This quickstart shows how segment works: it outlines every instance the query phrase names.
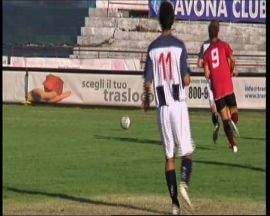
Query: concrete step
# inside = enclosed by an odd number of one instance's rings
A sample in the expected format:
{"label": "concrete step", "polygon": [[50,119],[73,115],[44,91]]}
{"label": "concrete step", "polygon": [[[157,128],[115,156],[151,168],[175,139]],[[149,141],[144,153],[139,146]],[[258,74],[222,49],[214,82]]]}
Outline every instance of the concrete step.
{"label": "concrete step", "polygon": [[197,54],[200,50],[201,42],[195,41],[184,41],[186,46],[187,52],[190,53],[195,53]]}
{"label": "concrete step", "polygon": [[[120,40],[147,40],[150,42],[151,42],[157,38],[159,35],[160,37],[160,33],[156,32],[133,32],[123,31],[119,29],[116,29],[114,36],[115,39]],[[195,39],[189,34],[175,34],[173,35],[185,42],[187,41],[191,42],[195,42],[194,41],[202,43],[202,41],[200,40]]]}
{"label": "concrete step", "polygon": [[104,35],[95,35],[93,36],[78,36],[77,39],[77,44],[81,46],[100,46],[105,44],[109,44],[113,42],[115,40],[109,35],[110,36]]}
{"label": "concrete step", "polygon": [[146,51],[150,43],[150,41],[142,41],[126,40],[115,40],[114,42],[110,44],[109,48],[117,48],[121,50],[136,49],[143,50],[141,51]]}
{"label": "concrete step", "polygon": [[[118,29],[115,31],[114,38],[117,40],[147,40],[150,42],[157,38],[160,34],[161,33],[153,32],[132,32],[122,31]],[[265,42],[261,42],[262,46],[263,47],[261,47],[255,43],[247,43],[240,38],[235,37],[231,37],[229,41],[224,39],[226,41],[230,44],[233,49],[238,50],[244,49],[245,50],[254,50],[252,51],[260,50],[264,51],[266,49]],[[192,49],[198,50],[198,53],[202,42],[202,39],[199,37],[194,37],[194,35],[182,33],[176,33],[175,36],[183,41],[188,44],[199,44],[198,48],[197,48],[192,45],[186,45]],[[244,43],[244,48],[243,46]]]}
{"label": "concrete step", "polygon": [[123,17],[123,14],[116,9],[107,9],[109,10],[102,8],[89,8],[88,12],[90,17],[116,17],[120,18],[118,17]]}
{"label": "concrete step", "polygon": [[116,27],[117,25],[117,18],[113,17],[85,17],[85,27]]}
{"label": "concrete step", "polygon": [[81,27],[81,36],[103,36],[112,37],[115,31],[115,28],[113,27]]}
{"label": "concrete step", "polygon": [[121,18],[117,19],[117,26],[119,29],[127,31],[136,30],[136,29],[139,24],[139,19],[137,18]]}
{"label": "concrete step", "polygon": [[121,50],[138,49],[144,51],[146,51],[151,41],[145,40],[121,40],[123,39],[118,40],[114,38],[103,36],[78,36],[77,39],[77,43],[81,46],[98,46],[107,47],[109,50],[111,47],[116,48]]}
{"label": "concrete step", "polygon": [[116,29],[114,36],[115,39],[118,40],[133,40],[142,41],[142,40],[151,42],[152,41],[157,38],[160,34],[161,33],[149,32],[131,32],[123,31],[119,29]]}
{"label": "concrete step", "polygon": [[[123,49],[127,50],[135,48],[139,49],[144,51],[147,50],[148,46],[159,34],[155,33],[136,33],[135,31],[133,35],[128,32],[123,32],[117,29],[114,34],[110,30],[107,34],[105,29],[104,34],[96,35],[95,34],[91,35],[77,36],[77,44],[83,46],[87,45],[96,46],[101,44],[104,46],[108,45],[110,47],[112,43],[114,48]],[[267,46],[260,48],[255,44],[248,44],[242,45],[244,44],[234,42],[229,44],[235,52],[240,52],[244,53],[246,52],[250,53],[260,51],[265,51]],[[191,40],[187,35],[184,39],[182,34],[180,38],[185,42],[186,47],[189,53],[199,53],[200,49],[202,42],[200,41]],[[141,47],[143,43],[146,47]]]}
{"label": "concrete step", "polygon": [[127,31],[133,31],[135,30],[147,32],[153,31],[156,32],[160,31],[159,23],[158,23],[156,19],[137,18],[119,18],[118,20],[118,24],[117,24],[119,29]]}
{"label": "concrete step", "polygon": [[[246,50],[252,50],[254,51],[259,50],[266,51],[266,37],[261,37],[257,40],[252,40],[242,35],[235,35],[231,34],[227,37],[224,33],[220,38],[225,41],[229,43],[232,47],[232,48],[236,50],[240,50],[244,48]],[[129,27],[123,27],[124,25],[128,25],[128,23],[117,25],[119,28],[115,33],[116,39],[131,40],[142,40],[140,39],[149,40],[153,40],[160,34],[157,32],[153,32],[131,31],[140,25],[139,23],[140,19],[135,19],[131,22]],[[115,29],[112,27],[82,27],[81,32],[82,36],[98,34],[101,35],[108,35],[112,36]],[[174,35],[179,38],[185,42],[199,42],[201,43],[208,38],[206,35],[198,35],[198,31],[196,34],[185,33],[181,33],[174,31]],[[126,31],[119,31],[124,29]],[[121,29],[119,27],[122,25]],[[114,25],[116,26],[116,22]]]}
{"label": "concrete step", "polygon": [[208,23],[204,22],[202,22],[199,24],[196,22],[184,21],[178,20],[180,21],[176,21],[172,27],[174,32],[176,33],[189,34],[198,34],[205,38],[208,38]]}
{"label": "concrete step", "polygon": [[79,52],[75,51],[73,53],[74,56],[79,56],[81,59],[81,57],[86,58],[111,58],[128,59],[138,59],[143,60],[142,57],[144,55],[137,53],[129,53],[111,52],[99,52],[101,53],[95,52],[83,52],[77,53]]}
{"label": "concrete step", "polygon": [[254,61],[249,61],[240,59],[236,59],[236,63],[237,65],[246,66],[259,66],[266,67],[266,62],[262,60],[256,59],[252,60]]}
{"label": "concrete step", "polygon": [[266,51],[261,51],[255,50],[257,51],[241,50],[235,50],[234,53],[236,55],[240,55],[245,57],[243,58],[247,58],[251,59],[255,57],[253,56],[257,56],[257,58],[264,58],[265,60],[266,56]]}
{"label": "concrete step", "polygon": [[[115,38],[125,40],[149,40],[148,44],[157,37],[160,30],[159,24],[157,19],[112,17],[101,16],[99,17],[89,17],[85,19],[85,27],[82,28],[81,32],[81,36],[94,35],[110,35],[106,38],[112,37],[114,31],[113,28],[116,27],[122,31],[116,31]],[[254,25],[254,27],[250,27],[250,25],[221,23],[220,32],[220,38],[230,44],[234,50],[258,51],[266,51],[266,29],[260,25]],[[176,21],[173,27],[173,33],[178,37],[188,44],[187,47],[197,52],[202,42],[208,38],[208,33],[207,31],[209,22]],[[89,9],[90,12],[94,12],[98,14],[104,14],[106,10],[102,9]],[[79,45],[84,45],[91,44],[91,42],[83,42],[82,44],[78,38]],[[99,43],[107,37],[95,38]],[[194,46],[200,43],[198,48]],[[114,9],[110,12],[116,12]],[[128,50],[128,43],[127,48]]]}
{"label": "concrete step", "polygon": [[[78,47],[73,50],[73,54],[79,55],[80,54],[87,54],[100,53],[97,55],[108,55],[108,53],[119,53],[119,55],[125,57],[125,56],[142,57],[146,57],[146,51],[142,51],[140,52],[115,49],[112,49],[108,50],[107,48],[101,47]],[[256,52],[254,53],[249,53],[250,56],[244,55],[243,54],[238,52],[235,57],[238,65],[249,65],[266,66],[266,56],[261,53]],[[188,62],[196,64],[197,62],[197,54],[195,53],[189,53],[188,58]],[[255,55],[257,54],[258,56]]]}
{"label": "concrete step", "polygon": [[[114,49],[113,44],[110,51],[106,51],[107,47],[106,48],[102,47],[81,47],[77,49],[74,50],[72,55],[69,56],[72,58],[81,58],[85,59],[90,58],[119,58],[123,59],[128,58],[132,58],[139,59],[141,62],[142,69],[144,68],[144,64],[146,59],[146,53],[137,53],[127,52],[123,50],[122,51]],[[237,56],[236,59],[237,59],[236,64],[237,71],[240,73],[252,73],[256,72],[260,73],[265,73],[266,71],[265,57],[260,56],[256,57],[255,56],[251,57],[243,56]],[[188,63],[191,68],[192,72],[203,72],[202,69],[198,69],[196,65],[197,63],[197,56],[193,54],[189,54]],[[118,44],[117,48],[119,48],[121,44]],[[145,44],[141,45],[145,47]],[[254,59],[251,62],[250,59]],[[138,46],[135,47],[138,48]]]}

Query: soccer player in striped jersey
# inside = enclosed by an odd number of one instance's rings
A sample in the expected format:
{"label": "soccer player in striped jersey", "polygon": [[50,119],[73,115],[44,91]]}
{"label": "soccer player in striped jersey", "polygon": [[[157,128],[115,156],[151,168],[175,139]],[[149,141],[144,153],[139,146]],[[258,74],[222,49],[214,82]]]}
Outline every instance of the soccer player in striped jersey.
{"label": "soccer player in striped jersey", "polygon": [[178,197],[177,182],[175,167],[175,161],[177,156],[181,156],[182,160],[180,171],[181,171],[181,180],[179,186],[180,193],[184,201],[192,210],[192,206],[188,192],[192,170],[192,154],[195,148],[191,135],[188,107],[186,102],[185,87],[190,84],[189,68],[187,62],[187,52],[185,44],[180,40],[173,36],[171,30],[174,20],[174,11],[171,2],[163,2],[160,7],[159,16],[159,20],[162,30],[162,34],[149,45],[146,63],[144,73],[144,94],[143,107],[146,112],[149,107],[149,95],[153,86],[157,108],[157,117],[165,155],[165,172],[166,180],[172,203],[172,214],[180,214],[180,205]]}
{"label": "soccer player in striped jersey", "polygon": [[210,23],[208,28],[209,36],[211,41],[210,45],[206,51],[204,55],[204,67],[205,75],[206,79],[210,79],[216,106],[217,110],[220,114],[222,120],[225,133],[233,151],[235,154],[238,150],[238,146],[236,142],[235,135],[240,135],[236,126],[238,122],[238,113],[237,104],[234,92],[232,77],[237,75],[235,68],[235,60],[232,49],[229,44],[223,41],[218,38],[219,26],[219,22],[214,20]]}
{"label": "soccer player in striped jersey", "polygon": [[[218,114],[215,103],[212,90],[211,89],[211,82],[208,78],[207,80],[207,87],[209,98],[209,102],[212,114],[212,122],[214,126],[213,135],[213,139],[214,143],[215,143],[218,137],[218,134],[220,126]],[[205,51],[206,51],[210,44],[210,40],[205,40],[207,41],[204,41],[200,49],[200,53],[199,51],[198,56],[197,66],[200,68],[204,68],[204,64],[203,60]]]}

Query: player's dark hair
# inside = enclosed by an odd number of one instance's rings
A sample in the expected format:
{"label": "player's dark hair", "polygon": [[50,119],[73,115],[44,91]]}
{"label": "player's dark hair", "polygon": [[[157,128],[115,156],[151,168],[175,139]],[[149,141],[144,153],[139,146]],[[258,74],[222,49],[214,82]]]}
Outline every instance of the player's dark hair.
{"label": "player's dark hair", "polygon": [[166,30],[170,30],[172,25],[173,25],[174,21],[174,10],[172,4],[172,3],[165,1],[167,2],[162,2],[160,6],[159,13],[159,20],[161,27],[163,31]]}
{"label": "player's dark hair", "polygon": [[219,27],[219,21],[215,20],[214,20],[212,21],[211,21],[208,27],[209,38],[212,40],[213,38],[217,38],[218,37]]}

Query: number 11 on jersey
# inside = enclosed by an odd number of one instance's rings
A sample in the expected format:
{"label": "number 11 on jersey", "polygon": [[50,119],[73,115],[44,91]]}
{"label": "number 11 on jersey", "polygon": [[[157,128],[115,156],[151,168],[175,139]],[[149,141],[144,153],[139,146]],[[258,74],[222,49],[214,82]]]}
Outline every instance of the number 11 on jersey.
{"label": "number 11 on jersey", "polygon": [[163,76],[164,80],[167,80],[167,76],[168,74],[166,70],[167,67],[165,66],[169,65],[169,80],[172,80],[172,65],[171,52],[167,52],[169,53],[167,54],[166,59],[165,59],[164,55],[165,57],[164,53],[161,53],[159,59],[159,64],[162,64],[163,72]]}

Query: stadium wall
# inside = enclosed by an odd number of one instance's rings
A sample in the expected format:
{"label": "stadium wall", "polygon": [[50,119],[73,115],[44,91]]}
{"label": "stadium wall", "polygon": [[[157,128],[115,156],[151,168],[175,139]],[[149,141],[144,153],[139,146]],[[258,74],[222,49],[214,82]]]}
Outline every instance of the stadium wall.
{"label": "stadium wall", "polygon": [[[26,103],[27,96],[30,91],[37,88],[44,89],[43,85],[47,75],[52,74],[60,78],[63,82],[63,92],[71,91],[71,95],[59,102],[59,104],[80,105],[114,106],[123,107],[141,107],[141,100],[143,93],[143,82],[142,71],[117,71],[99,70],[77,69],[41,68],[9,67],[3,67],[3,102],[16,103]],[[241,74],[241,76],[233,78],[235,88],[235,92],[239,109],[265,110],[266,106],[266,82],[265,75],[257,74],[257,77]],[[192,81],[190,86],[186,88],[187,101],[190,108],[209,108],[207,89],[205,79],[202,74],[192,74]],[[152,94],[151,101],[151,106],[155,107],[154,98]]]}

